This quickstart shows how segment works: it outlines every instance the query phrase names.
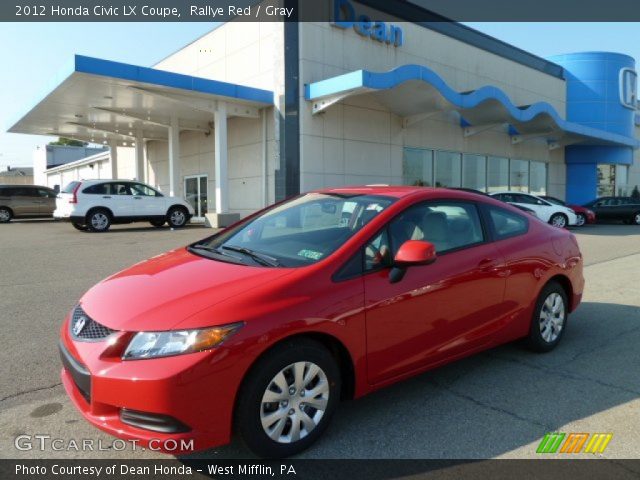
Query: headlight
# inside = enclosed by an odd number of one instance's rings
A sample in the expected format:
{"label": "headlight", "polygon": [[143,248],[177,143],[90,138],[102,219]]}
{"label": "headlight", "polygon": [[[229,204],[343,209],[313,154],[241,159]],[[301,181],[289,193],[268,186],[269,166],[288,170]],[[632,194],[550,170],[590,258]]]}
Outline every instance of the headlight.
{"label": "headlight", "polygon": [[243,322],[228,325],[202,329],[153,332],[138,332],[130,342],[122,358],[126,360],[163,357],[196,352],[212,348],[217,346],[243,326]]}

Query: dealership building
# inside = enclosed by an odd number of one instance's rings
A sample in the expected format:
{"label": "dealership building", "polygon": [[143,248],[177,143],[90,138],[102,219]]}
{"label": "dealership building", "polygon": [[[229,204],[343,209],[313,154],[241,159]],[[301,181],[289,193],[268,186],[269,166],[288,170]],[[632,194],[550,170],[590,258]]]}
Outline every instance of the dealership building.
{"label": "dealership building", "polygon": [[382,183],[471,188],[489,192],[508,189],[555,196],[580,204],[602,195],[627,194],[640,182],[640,121],[637,115],[637,78],[634,58],[614,52],[580,52],[542,58],[454,22],[413,23],[412,5],[394,12],[375,12],[366,0],[361,3],[338,0],[331,7],[333,22],[226,22],[149,68],[78,56],[53,79],[43,95],[10,127],[9,132],[62,136],[111,146],[109,154],[99,154],[100,169],[85,160],[74,168],[57,167],[50,181],[59,182],[82,178],[135,178],[193,202],[198,216],[218,226],[288,196],[326,186]]}

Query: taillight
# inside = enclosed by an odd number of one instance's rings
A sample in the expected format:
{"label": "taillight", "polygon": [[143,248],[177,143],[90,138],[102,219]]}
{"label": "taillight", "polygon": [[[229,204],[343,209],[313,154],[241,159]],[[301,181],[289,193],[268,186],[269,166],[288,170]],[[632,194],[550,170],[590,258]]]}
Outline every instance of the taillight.
{"label": "taillight", "polygon": [[76,204],[78,203],[77,196],[77,192],[82,184],[83,183],[79,182],[78,183],[75,187],[72,193],[73,196],[72,197],[69,201],[70,204]]}

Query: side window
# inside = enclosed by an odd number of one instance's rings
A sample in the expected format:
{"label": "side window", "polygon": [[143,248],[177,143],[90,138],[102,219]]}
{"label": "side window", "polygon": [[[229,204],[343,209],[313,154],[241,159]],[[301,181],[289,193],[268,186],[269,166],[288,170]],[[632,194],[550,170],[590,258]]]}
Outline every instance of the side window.
{"label": "side window", "polygon": [[105,184],[103,183],[101,184],[96,184],[88,187],[83,190],[83,193],[88,194],[98,194],[105,195],[109,193],[109,189],[108,188],[109,184]]}
{"label": "side window", "polygon": [[128,185],[123,183],[112,183],[110,184],[111,190],[111,195],[131,195],[131,193]]}
{"label": "side window", "polygon": [[526,233],[528,230],[528,220],[522,216],[502,209],[497,207],[489,206],[489,212],[494,231],[498,240],[508,238]]}
{"label": "side window", "polygon": [[391,266],[393,261],[387,230],[385,229],[380,233],[367,244],[364,249],[364,271],[367,272]]}
{"label": "side window", "polygon": [[144,196],[150,196],[152,197],[159,196],[156,191],[145,185],[136,183],[129,184],[133,195]]}
{"label": "side window", "polygon": [[41,188],[37,189],[38,194],[40,197],[49,198],[55,198],[55,194],[51,191],[44,189],[39,189]]}
{"label": "side window", "polygon": [[518,203],[530,205],[538,205],[541,203],[536,199],[528,195],[518,194],[520,195],[514,195],[515,198],[515,202]]}
{"label": "side window", "polygon": [[437,201],[415,206],[408,209],[390,223],[389,230],[393,257],[397,252],[400,246],[408,240],[424,240],[433,243],[438,253],[442,253],[451,250],[470,246],[484,242],[484,236],[477,208],[473,203],[459,202]]}

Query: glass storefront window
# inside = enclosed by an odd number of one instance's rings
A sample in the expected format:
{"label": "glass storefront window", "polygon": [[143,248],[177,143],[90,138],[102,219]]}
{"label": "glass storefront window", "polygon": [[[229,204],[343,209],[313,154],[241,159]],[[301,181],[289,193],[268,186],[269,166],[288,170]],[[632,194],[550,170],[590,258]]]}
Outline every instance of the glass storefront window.
{"label": "glass storefront window", "polygon": [[536,195],[546,195],[547,164],[543,162],[530,161],[530,180],[529,178],[530,185],[530,193]]}
{"label": "glass storefront window", "polygon": [[488,183],[487,188],[488,192],[507,191],[509,188],[509,161],[507,158],[499,157],[488,157],[488,171],[487,175]]}
{"label": "glass storefront window", "polygon": [[435,158],[435,187],[461,187],[461,153],[442,151],[437,151]]}
{"label": "glass storefront window", "polygon": [[615,181],[616,189],[616,195],[621,196],[627,196],[631,194],[631,189],[628,183],[628,165],[616,165]]}
{"label": "glass storefront window", "polygon": [[528,192],[529,186],[529,162],[525,160],[520,160],[512,159],[510,162],[510,191]]}
{"label": "glass storefront window", "polygon": [[470,188],[482,191],[486,191],[486,156],[467,154],[463,154],[462,161],[462,186],[466,188]]}
{"label": "glass storefront window", "polygon": [[433,186],[433,150],[413,148],[405,148],[403,152],[403,184],[417,186]]}
{"label": "glass storefront window", "polygon": [[597,197],[605,196],[613,196],[615,191],[615,165],[604,164],[600,164],[597,168],[598,168],[598,173],[597,171],[598,178]]}

